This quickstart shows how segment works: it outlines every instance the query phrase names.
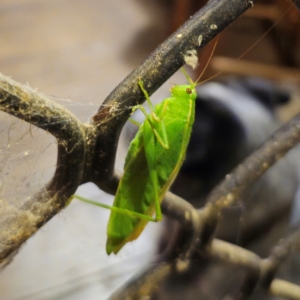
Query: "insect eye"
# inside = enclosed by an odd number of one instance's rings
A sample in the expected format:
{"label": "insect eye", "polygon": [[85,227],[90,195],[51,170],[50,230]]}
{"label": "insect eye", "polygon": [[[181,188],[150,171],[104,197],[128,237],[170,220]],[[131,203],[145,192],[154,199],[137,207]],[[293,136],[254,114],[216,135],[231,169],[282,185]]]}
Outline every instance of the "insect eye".
{"label": "insect eye", "polygon": [[192,94],[192,89],[188,88],[186,90],[187,95],[188,94]]}

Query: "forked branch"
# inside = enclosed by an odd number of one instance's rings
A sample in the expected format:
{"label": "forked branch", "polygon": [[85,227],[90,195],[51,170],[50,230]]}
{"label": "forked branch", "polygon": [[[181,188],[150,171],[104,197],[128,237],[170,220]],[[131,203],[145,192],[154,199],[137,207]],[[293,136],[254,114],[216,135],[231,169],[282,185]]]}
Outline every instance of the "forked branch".
{"label": "forked branch", "polygon": [[[6,263],[9,257],[33,234],[45,223],[65,206],[66,202],[80,184],[90,181],[95,183],[104,191],[114,194],[118,181],[114,175],[114,163],[120,131],[131,113],[131,107],[145,100],[137,84],[138,79],[142,79],[150,95],[185,63],[184,57],[187,51],[201,48],[252,5],[254,1],[222,0],[212,0],[168,39],[157,48],[145,62],[138,67],[111,93],[93,119],[94,124],[82,124],[68,111],[27,86],[23,86],[2,75],[0,85],[0,109],[19,118],[48,131],[56,137],[58,142],[58,156],[57,167],[54,178],[48,183],[44,189],[35,195],[21,207],[16,209],[6,204],[1,212],[0,255],[0,262]],[[121,114],[115,113],[122,110]],[[199,38],[201,34],[201,44]]]}

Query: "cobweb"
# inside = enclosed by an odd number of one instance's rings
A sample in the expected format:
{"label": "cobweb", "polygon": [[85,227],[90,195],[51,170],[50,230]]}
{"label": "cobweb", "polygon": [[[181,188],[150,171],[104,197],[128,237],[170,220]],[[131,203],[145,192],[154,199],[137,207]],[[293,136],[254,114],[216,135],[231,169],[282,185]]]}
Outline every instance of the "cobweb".
{"label": "cobweb", "polygon": [[1,112],[0,115],[1,120],[0,127],[1,140],[0,149],[0,164],[1,180],[0,197],[12,205],[19,207],[26,201],[27,197],[31,196],[43,187],[53,175],[55,169],[56,153],[56,142],[54,137],[46,132],[14,117]]}

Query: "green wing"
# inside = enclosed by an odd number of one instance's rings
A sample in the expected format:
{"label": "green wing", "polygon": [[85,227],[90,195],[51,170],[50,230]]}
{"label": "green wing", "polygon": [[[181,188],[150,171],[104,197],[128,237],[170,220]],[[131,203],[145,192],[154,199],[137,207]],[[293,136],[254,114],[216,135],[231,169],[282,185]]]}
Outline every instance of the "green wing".
{"label": "green wing", "polygon": [[[149,185],[149,175],[143,142],[143,124],[139,130],[136,136],[130,145],[125,162],[124,174],[119,184],[113,205],[122,208],[132,211],[144,213],[147,211],[147,205],[144,200],[146,191],[148,189],[147,185]],[[137,238],[148,221],[142,219],[134,218],[129,215],[120,214],[112,211],[110,217],[107,230],[108,239],[107,237],[106,251],[109,255],[112,252],[117,253],[122,247],[126,243]],[[142,226],[139,233],[138,225]],[[135,237],[132,232],[136,231]]]}

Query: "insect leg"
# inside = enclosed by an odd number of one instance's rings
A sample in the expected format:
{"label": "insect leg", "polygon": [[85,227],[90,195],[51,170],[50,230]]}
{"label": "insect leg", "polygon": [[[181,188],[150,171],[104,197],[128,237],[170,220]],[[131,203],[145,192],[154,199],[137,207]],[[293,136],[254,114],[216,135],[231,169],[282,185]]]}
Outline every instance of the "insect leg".
{"label": "insect leg", "polygon": [[99,202],[88,199],[75,194],[70,197],[67,203],[67,205],[75,198],[83,202],[84,202],[101,207],[121,214],[128,215],[132,217],[143,219],[145,219],[149,221],[157,221],[150,216],[136,212],[114,206],[110,206]]}
{"label": "insect leg", "polygon": [[136,106],[134,106],[132,110],[134,111],[138,109],[142,109],[141,110],[145,116],[145,118],[146,118],[154,133],[158,141],[165,149],[169,149],[168,141],[166,137],[165,127],[163,122],[162,120],[158,121],[161,123],[162,127],[162,135],[161,137],[154,125],[153,122],[147,113],[147,112],[143,106],[139,105]]}
{"label": "insect leg", "polygon": [[131,118],[129,118],[129,121],[133,124],[139,127],[141,126],[141,124],[133,119]]}
{"label": "insect leg", "polygon": [[[140,80],[138,83],[147,100],[149,106],[151,111],[151,116],[153,117],[153,121],[154,121],[161,124],[161,127],[159,131],[154,127],[156,127],[147,113],[144,107],[139,105],[134,106],[132,110],[133,112],[137,109],[140,108],[142,112],[143,112],[151,127],[156,137],[158,142],[166,149],[169,149],[169,145],[166,133],[164,121],[163,123],[163,116],[167,106],[168,101],[164,101],[163,106],[162,112],[159,117],[155,112],[154,108],[148,94],[143,85],[143,81]],[[161,132],[161,135],[158,133]]]}
{"label": "insect leg", "polygon": [[138,83],[140,87],[140,88],[144,94],[151,111],[151,115],[152,115],[155,121],[159,122],[161,120],[156,116],[153,105],[151,101],[147,91],[145,90],[144,86],[143,81],[140,80]]}
{"label": "insect leg", "polygon": [[159,191],[158,187],[157,170],[156,161],[157,163],[156,152],[156,144],[155,139],[156,137],[152,128],[150,124],[151,123],[145,122],[144,125],[144,134],[143,138],[144,140],[144,144],[145,154],[149,171],[150,180],[153,187],[154,198],[155,210],[156,212],[155,221],[158,221],[162,219],[161,206],[160,208],[159,196],[158,191]]}
{"label": "insect leg", "polygon": [[167,99],[165,100],[164,100],[162,108],[160,114],[160,121],[161,129],[160,127],[161,137],[162,139],[164,144],[160,143],[166,150],[169,149],[169,144],[167,135],[165,125],[164,120],[163,118],[166,111],[168,104],[169,103]]}

